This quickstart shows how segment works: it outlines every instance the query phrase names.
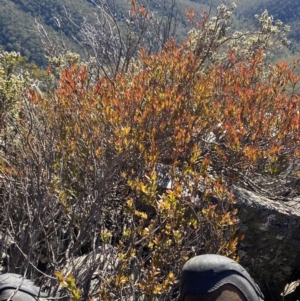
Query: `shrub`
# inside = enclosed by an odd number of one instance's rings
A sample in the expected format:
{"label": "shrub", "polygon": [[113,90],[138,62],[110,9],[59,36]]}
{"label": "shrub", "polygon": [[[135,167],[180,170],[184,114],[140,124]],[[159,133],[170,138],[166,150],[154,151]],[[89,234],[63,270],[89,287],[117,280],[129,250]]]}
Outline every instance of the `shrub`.
{"label": "shrub", "polygon": [[[187,41],[180,45],[171,39],[159,53],[150,53],[143,47],[126,73],[119,72],[113,78],[104,74],[95,78],[93,62],[81,63],[77,57],[69,54],[52,61],[45,90],[41,92],[29,86],[21,94],[23,99],[18,106],[18,114],[8,121],[14,125],[8,151],[1,152],[2,230],[15,242],[11,247],[11,269],[34,276],[43,271],[44,275],[53,275],[54,270],[61,270],[76,257],[102,249],[100,258],[94,260],[84,274],[75,269],[72,275],[66,278],[58,271],[59,279],[75,299],[91,297],[93,289],[89,284],[96,268],[99,272],[100,286],[96,293],[104,300],[140,300],[175,300],[178,293],[178,277],[183,263],[191,256],[202,253],[218,253],[236,258],[236,248],[239,238],[236,234],[238,220],[231,188],[232,184],[251,185],[254,176],[276,176],[299,155],[299,98],[294,91],[300,78],[286,63],[266,66],[264,49],[274,43],[273,35],[268,30],[250,34],[239,34],[242,43],[239,47],[234,35],[226,38],[226,22],[230,11],[224,6],[220,6],[216,18],[210,19],[204,14]],[[194,17],[192,12],[186,12],[191,21]],[[250,51],[239,51],[241,45]],[[109,265],[104,261],[110,257]]]}

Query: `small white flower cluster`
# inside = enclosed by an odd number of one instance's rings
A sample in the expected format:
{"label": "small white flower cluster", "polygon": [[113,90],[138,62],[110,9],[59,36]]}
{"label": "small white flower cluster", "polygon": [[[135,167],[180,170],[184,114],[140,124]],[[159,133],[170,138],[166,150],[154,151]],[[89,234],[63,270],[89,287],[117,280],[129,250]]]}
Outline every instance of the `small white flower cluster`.
{"label": "small white flower cluster", "polygon": [[284,46],[288,45],[290,43],[285,34],[290,30],[290,26],[284,25],[280,20],[274,21],[273,16],[269,16],[267,9],[260,15],[254,15],[258,23],[258,28],[251,31],[244,32],[238,31],[232,32],[228,24],[228,19],[230,19],[232,15],[232,9],[236,8],[236,4],[234,2],[229,9],[224,3],[217,8],[216,15],[207,20],[201,28],[194,29],[189,32],[192,50],[197,54],[205,54],[214,64],[217,60],[221,62],[226,57],[228,49],[229,48],[234,51],[241,61],[250,57],[259,50],[264,50],[267,55]]}
{"label": "small white flower cluster", "polygon": [[48,57],[48,62],[52,65],[58,68],[62,69],[67,68],[74,64],[75,63],[79,62],[80,56],[81,55],[69,51],[64,54],[61,54],[57,56],[53,57]]}

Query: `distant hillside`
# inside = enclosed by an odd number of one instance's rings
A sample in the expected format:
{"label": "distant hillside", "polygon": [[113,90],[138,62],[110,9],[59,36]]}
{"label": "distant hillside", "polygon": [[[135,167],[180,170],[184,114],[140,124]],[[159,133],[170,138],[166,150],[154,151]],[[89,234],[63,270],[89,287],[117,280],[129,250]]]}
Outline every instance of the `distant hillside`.
{"label": "distant hillside", "polygon": [[[45,54],[42,49],[40,39],[35,25],[36,21],[40,22],[48,33],[52,36],[56,34],[60,40],[64,42],[67,47],[73,51],[81,53],[83,52],[74,39],[78,38],[78,26],[86,19],[92,22],[95,20],[97,11],[91,0],[53,0],[49,1],[43,0],[1,0],[0,13],[0,46],[9,51],[15,50],[20,52],[34,62],[41,66],[46,64]],[[297,52],[300,35],[297,30],[298,18],[300,11],[300,2],[292,0],[281,1],[279,0],[255,0],[251,1],[241,0],[236,0],[238,7],[236,17],[236,22],[238,26],[247,27],[255,14],[260,13],[266,8],[271,14],[292,26],[292,30],[289,36],[293,39],[294,43],[291,48],[295,54]],[[188,30],[186,21],[184,16],[184,12],[186,7],[195,11],[199,14],[210,6],[213,8],[225,1],[217,0],[176,0],[177,9],[180,13],[178,20],[177,34],[179,39],[184,38]],[[114,10],[118,18],[124,18],[128,13],[130,1],[122,0],[114,0],[115,5]],[[163,2],[169,3],[173,0],[147,0],[151,9],[159,12],[163,7]],[[71,18],[73,22],[68,21],[67,15]]]}
{"label": "distant hillside", "polygon": [[93,5],[85,0],[66,0],[62,1],[58,0],[45,1],[41,0],[1,0],[0,13],[0,44],[8,51],[14,50],[20,52],[31,60],[42,66],[45,62],[44,54],[41,48],[40,38],[35,27],[35,21],[41,22],[46,30],[49,34],[54,33],[61,35],[64,41],[71,49],[79,51],[78,47],[71,37],[77,35],[76,27],[67,19],[66,14],[72,16],[73,23],[80,24],[84,18],[93,19]]}

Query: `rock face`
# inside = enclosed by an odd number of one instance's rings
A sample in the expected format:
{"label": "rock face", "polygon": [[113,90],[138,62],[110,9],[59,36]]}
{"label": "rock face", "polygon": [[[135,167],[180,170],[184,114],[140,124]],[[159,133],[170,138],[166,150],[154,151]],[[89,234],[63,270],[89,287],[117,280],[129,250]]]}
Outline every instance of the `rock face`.
{"label": "rock face", "polygon": [[[246,234],[239,246],[239,255],[241,259],[240,264],[244,266],[259,285],[265,296],[265,300],[283,300],[282,292],[287,284],[300,279],[300,198],[295,198],[289,201],[274,201],[238,187],[234,187],[233,190],[238,203],[239,211],[240,225],[239,234]],[[285,300],[298,300],[300,295],[297,291],[285,297]]]}

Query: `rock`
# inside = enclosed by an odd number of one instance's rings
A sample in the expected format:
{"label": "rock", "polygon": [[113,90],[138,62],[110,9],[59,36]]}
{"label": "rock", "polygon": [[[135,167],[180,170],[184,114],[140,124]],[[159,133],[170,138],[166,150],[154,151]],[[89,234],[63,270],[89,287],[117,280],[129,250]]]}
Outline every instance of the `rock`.
{"label": "rock", "polygon": [[[77,257],[67,263],[62,271],[64,275],[72,274],[80,285],[80,289],[82,290],[84,300],[87,300],[88,294],[96,296],[95,300],[99,300],[99,290],[102,279],[108,278],[110,274],[117,266],[118,262],[118,258],[116,250],[110,245],[104,245],[103,247],[99,247],[94,251],[82,256]],[[49,295],[56,298],[60,301],[69,301],[70,297],[69,294],[65,288],[57,286],[57,281],[47,282],[46,286],[50,292]]]}
{"label": "rock", "polygon": [[234,187],[233,190],[239,210],[240,225],[239,234],[244,234],[245,238],[240,243],[238,247],[240,258],[240,263],[245,267],[261,288],[267,300],[282,300],[281,294],[285,288],[286,284],[296,280],[295,271],[299,271],[300,267],[300,198],[295,198],[286,202],[280,201],[275,201],[238,187]]}

